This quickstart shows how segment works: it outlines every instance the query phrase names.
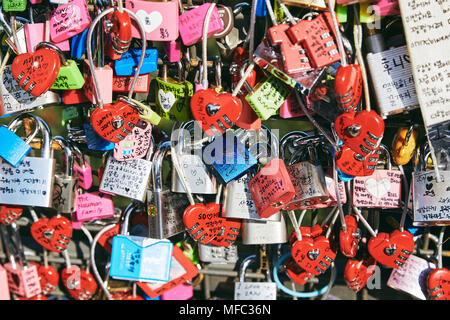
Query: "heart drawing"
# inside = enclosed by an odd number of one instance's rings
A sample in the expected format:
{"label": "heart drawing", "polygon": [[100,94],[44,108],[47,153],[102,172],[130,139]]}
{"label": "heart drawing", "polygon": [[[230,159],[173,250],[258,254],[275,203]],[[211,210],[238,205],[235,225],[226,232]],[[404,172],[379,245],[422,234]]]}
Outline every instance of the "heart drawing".
{"label": "heart drawing", "polygon": [[158,27],[161,25],[163,18],[162,14],[160,12],[156,11],[149,13],[143,10],[137,10],[136,15],[142,24],[146,33],[149,33],[153,31]]}
{"label": "heart drawing", "polygon": [[161,89],[159,89],[158,94],[158,99],[162,109],[163,109],[164,112],[168,112],[171,109],[175,102],[175,97],[173,93],[169,91],[167,92],[165,92]]}
{"label": "heart drawing", "polygon": [[385,178],[377,181],[377,180],[373,178],[370,178],[366,180],[365,185],[368,192],[373,196],[378,199],[379,199],[385,195],[390,189],[391,185],[389,179]]}

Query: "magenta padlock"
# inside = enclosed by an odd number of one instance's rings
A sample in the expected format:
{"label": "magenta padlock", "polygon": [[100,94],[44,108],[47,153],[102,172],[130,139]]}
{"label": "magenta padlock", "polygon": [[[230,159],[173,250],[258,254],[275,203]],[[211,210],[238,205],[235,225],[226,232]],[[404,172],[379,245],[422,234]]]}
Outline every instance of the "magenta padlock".
{"label": "magenta padlock", "polygon": [[[326,190],[328,194],[329,198],[323,202],[308,206],[300,207],[298,209],[318,209],[337,206],[336,190],[335,189],[334,180],[331,173],[326,173],[325,176]],[[347,202],[347,196],[345,190],[345,185],[343,181],[339,181],[338,186],[339,194],[341,203],[344,204]]]}
{"label": "magenta padlock", "polygon": [[187,300],[193,297],[193,286],[191,285],[181,284],[165,292],[161,295],[161,300]]}
{"label": "magenta padlock", "polygon": [[36,265],[32,265],[25,267],[20,266],[16,265],[15,269],[10,261],[4,265],[4,267],[7,272],[9,291],[23,297],[30,298],[40,293],[41,293],[41,289],[38,272],[37,271]]}
{"label": "magenta padlock", "polygon": [[400,15],[400,10],[398,0],[381,0],[376,3],[372,4],[373,9],[375,13],[375,15],[382,16],[387,16]]}
{"label": "magenta padlock", "polygon": [[[95,70],[97,79],[102,79],[98,83],[101,97],[104,104],[112,104],[113,80],[113,69],[108,65],[101,67],[95,67]],[[90,73],[89,63],[86,58],[84,61],[83,75],[85,82],[83,88],[85,96],[94,104],[97,104],[97,96],[95,93],[94,88],[93,79]]]}
{"label": "magenta padlock", "polygon": [[176,62],[180,61],[181,57],[181,42],[178,38],[177,40],[163,42],[163,45],[164,51],[167,56],[169,60],[169,62]]}
{"label": "magenta padlock", "polygon": [[7,273],[5,269],[4,269],[2,265],[0,265],[0,300],[10,300],[10,295],[9,290],[7,277]]}
{"label": "magenta padlock", "polygon": [[50,37],[53,42],[60,42],[68,39],[82,32],[89,27],[91,22],[86,0],[73,0],[66,4],[61,5],[52,11],[50,21]]}
{"label": "magenta padlock", "polygon": [[[207,11],[211,4],[212,3],[206,3],[179,15],[179,21],[180,35],[184,45],[189,46],[199,42],[202,38],[203,26]],[[224,29],[223,23],[220,17],[217,7],[214,7],[209,24],[208,28],[207,37],[212,37],[216,33]]]}
{"label": "magenta padlock", "polygon": [[[84,155],[77,149],[79,148],[74,148],[77,154],[76,155],[76,161],[74,161],[73,170],[74,170],[74,174],[78,180],[78,181],[77,185],[82,188],[86,190],[91,188],[93,182],[92,169],[89,163],[90,162],[88,162],[84,160]],[[78,160],[79,164],[77,162]]]}
{"label": "magenta padlock", "polygon": [[33,4],[37,4],[42,3],[42,0],[30,0],[30,3]]}
{"label": "magenta padlock", "polygon": [[[172,41],[177,39],[179,35],[179,25],[178,21],[179,9],[179,5],[177,0],[173,0],[165,2],[156,2],[136,0],[125,0],[125,7],[137,15],[137,17],[142,23],[147,41]],[[140,39],[141,37],[135,21],[132,21],[132,37]]]}
{"label": "magenta padlock", "polygon": [[[32,23],[24,25],[25,37],[27,48],[27,53],[33,53],[35,50],[35,46],[41,42],[45,42],[45,23]],[[68,39],[60,42],[50,42],[57,46],[61,51],[70,51],[70,43]]]}
{"label": "magenta padlock", "polygon": [[288,205],[288,204],[295,195],[295,190],[283,160],[278,158],[272,160],[257,173],[248,183],[249,190],[257,211],[261,218],[267,218],[278,212]]}
{"label": "magenta padlock", "polygon": [[115,159],[119,161],[123,161],[139,159],[144,158],[147,154],[152,145],[152,127],[151,123],[143,120],[138,120],[137,124],[133,129],[131,133],[121,141],[115,144],[114,151],[113,155]]}
{"label": "magenta padlock", "polygon": [[[294,92],[292,92],[289,96],[281,106],[279,112],[280,117],[285,119],[290,118],[298,117],[300,116],[304,116],[305,114],[302,109],[297,100]],[[307,106],[309,110],[309,100],[307,96]],[[312,113],[314,112],[309,112]]]}
{"label": "magenta padlock", "polygon": [[87,193],[77,194],[76,207],[75,217],[77,222],[82,222],[102,219],[106,218],[110,218],[114,216],[114,207],[113,202],[111,196],[97,192]]}

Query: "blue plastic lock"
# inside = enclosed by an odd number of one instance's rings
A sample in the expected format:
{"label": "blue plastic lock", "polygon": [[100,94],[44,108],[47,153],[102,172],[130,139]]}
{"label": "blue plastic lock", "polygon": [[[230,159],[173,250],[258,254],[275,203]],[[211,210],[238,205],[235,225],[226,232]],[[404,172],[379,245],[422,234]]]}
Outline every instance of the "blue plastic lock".
{"label": "blue plastic lock", "polygon": [[21,163],[23,159],[31,150],[31,146],[27,143],[21,138],[5,126],[0,126],[0,140],[2,141],[0,144],[0,156],[6,161],[14,167],[17,167]]}
{"label": "blue plastic lock", "polygon": [[258,0],[257,3],[256,12],[256,16],[261,17],[265,17],[267,14],[267,8],[266,1],[264,0]]}
{"label": "blue plastic lock", "polygon": [[83,123],[84,132],[86,137],[86,141],[88,149],[96,151],[106,151],[113,150],[115,146],[115,144],[102,138],[102,137],[97,134],[90,123]]}
{"label": "blue plastic lock", "polygon": [[[115,61],[114,68],[115,74],[119,76],[128,76],[135,75],[135,71],[139,63],[140,57],[141,57],[142,49],[129,49],[127,53],[123,54],[121,59]],[[142,67],[139,73],[140,75],[149,73],[153,72],[157,70],[158,52],[156,48],[147,49]]]}
{"label": "blue plastic lock", "polygon": [[87,45],[87,36],[89,28],[83,31],[83,32],[76,35],[71,38],[71,57],[77,59],[81,59],[81,58],[86,51]]}
{"label": "blue plastic lock", "polygon": [[203,156],[203,160],[207,166],[222,184],[227,184],[233,180],[238,179],[257,166],[257,160],[245,147],[238,139],[236,136],[231,136],[224,134],[224,135],[215,137],[214,141],[202,148]]}

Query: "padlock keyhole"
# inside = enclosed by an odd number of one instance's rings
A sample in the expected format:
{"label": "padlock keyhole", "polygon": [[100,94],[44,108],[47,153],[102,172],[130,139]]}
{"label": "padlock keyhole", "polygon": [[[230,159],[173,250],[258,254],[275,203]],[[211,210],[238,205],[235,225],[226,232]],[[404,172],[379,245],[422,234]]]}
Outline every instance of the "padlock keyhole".
{"label": "padlock keyhole", "polygon": [[206,111],[209,116],[214,116],[220,109],[220,105],[218,105],[208,104],[206,108]]}

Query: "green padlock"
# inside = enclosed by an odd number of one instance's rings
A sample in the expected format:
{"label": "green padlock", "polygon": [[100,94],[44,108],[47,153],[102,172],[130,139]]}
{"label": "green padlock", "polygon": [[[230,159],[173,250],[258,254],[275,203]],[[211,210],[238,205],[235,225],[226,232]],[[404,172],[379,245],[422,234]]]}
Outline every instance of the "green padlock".
{"label": "green padlock", "polygon": [[85,80],[77,65],[75,61],[70,59],[63,62],[61,66],[57,77],[55,81],[51,87],[51,89],[62,90],[81,89],[85,82]]}
{"label": "green padlock", "polygon": [[291,92],[291,88],[286,86],[283,81],[271,74],[265,81],[258,83],[254,89],[245,98],[251,107],[255,112],[261,120],[266,120],[277,113],[278,110],[288,97]]}
{"label": "green padlock", "polygon": [[2,7],[3,11],[8,12],[22,12],[26,10],[27,4],[27,0],[3,0],[2,3]]}
{"label": "green padlock", "polygon": [[155,92],[156,98],[155,100],[158,114],[167,119],[182,122],[186,122],[193,119],[193,118],[190,106],[190,100],[193,94],[193,84],[184,79],[184,74],[181,62],[178,62],[179,76],[179,80],[176,80],[167,76],[167,65],[163,64],[163,78],[157,77],[156,80],[156,87]]}
{"label": "green padlock", "polygon": [[78,110],[76,106],[66,106],[62,111],[62,125],[65,126],[65,122],[68,121],[78,118],[79,114],[78,115]]}

